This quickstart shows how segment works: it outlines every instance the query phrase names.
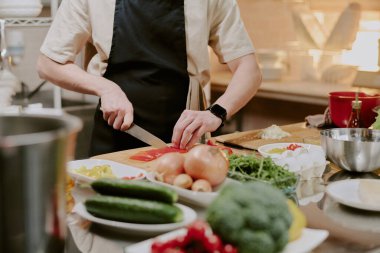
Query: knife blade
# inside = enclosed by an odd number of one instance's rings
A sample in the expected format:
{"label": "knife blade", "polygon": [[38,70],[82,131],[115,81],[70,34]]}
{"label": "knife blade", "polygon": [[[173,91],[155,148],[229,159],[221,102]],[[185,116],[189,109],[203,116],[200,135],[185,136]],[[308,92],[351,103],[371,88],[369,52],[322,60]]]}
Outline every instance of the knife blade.
{"label": "knife blade", "polygon": [[167,146],[167,144],[159,138],[154,135],[146,130],[135,124],[131,124],[133,125],[127,130],[125,132],[146,143],[150,145],[158,148],[162,148]]}

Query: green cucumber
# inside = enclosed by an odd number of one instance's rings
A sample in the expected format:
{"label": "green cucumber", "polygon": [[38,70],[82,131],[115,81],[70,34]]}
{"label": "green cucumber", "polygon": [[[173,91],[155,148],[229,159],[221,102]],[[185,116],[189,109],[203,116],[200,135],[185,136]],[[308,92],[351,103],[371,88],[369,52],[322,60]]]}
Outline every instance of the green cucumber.
{"label": "green cucumber", "polygon": [[169,188],[151,183],[137,180],[128,180],[118,179],[102,178],[104,179],[99,179],[91,183],[91,187],[97,192],[104,195],[135,198],[142,199],[159,201],[171,204],[177,202],[178,198],[178,194],[173,190]]}
{"label": "green cucumber", "polygon": [[174,205],[154,201],[120,197],[98,195],[88,198],[85,202],[85,206],[88,212],[97,217],[117,221],[128,222],[133,223],[152,224],[175,223],[183,220],[183,213],[181,209]]}

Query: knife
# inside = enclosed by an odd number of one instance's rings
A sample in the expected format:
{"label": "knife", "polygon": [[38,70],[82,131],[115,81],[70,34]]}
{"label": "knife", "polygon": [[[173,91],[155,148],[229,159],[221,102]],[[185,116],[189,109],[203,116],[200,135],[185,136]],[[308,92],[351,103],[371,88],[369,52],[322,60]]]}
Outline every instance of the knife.
{"label": "knife", "polygon": [[135,124],[131,124],[133,125],[127,130],[125,132],[146,143],[150,145],[158,148],[162,148],[167,146],[167,144],[159,138],[154,135],[146,130]]}

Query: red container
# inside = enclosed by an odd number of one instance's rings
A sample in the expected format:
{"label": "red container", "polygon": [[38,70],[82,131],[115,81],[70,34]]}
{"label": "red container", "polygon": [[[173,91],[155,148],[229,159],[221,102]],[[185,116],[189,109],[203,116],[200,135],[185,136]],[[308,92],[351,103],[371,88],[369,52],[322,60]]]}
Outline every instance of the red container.
{"label": "red container", "polygon": [[[351,112],[352,101],[355,100],[355,92],[331,92],[329,98],[329,108],[331,116],[332,122],[338,127],[346,127],[348,122],[349,117]],[[359,98],[362,102],[360,116],[362,127],[368,127],[372,125],[375,120],[376,114],[372,109],[380,105],[380,95],[376,95],[372,96],[361,92],[359,94]]]}

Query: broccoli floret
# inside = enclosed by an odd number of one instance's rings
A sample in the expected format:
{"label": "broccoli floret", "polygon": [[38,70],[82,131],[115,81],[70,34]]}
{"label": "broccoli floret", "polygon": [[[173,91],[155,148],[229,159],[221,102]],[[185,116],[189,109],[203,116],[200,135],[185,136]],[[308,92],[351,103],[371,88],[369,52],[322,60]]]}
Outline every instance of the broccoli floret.
{"label": "broccoli floret", "polygon": [[288,231],[287,230],[286,222],[282,219],[273,219],[272,224],[269,228],[269,231],[272,237],[276,240],[282,236],[284,230]]}
{"label": "broccoli floret", "polygon": [[263,253],[274,252],[275,248],[275,243],[268,233],[262,232],[263,231],[257,232],[255,232],[251,230],[245,229],[241,231],[240,237],[237,244],[238,246],[238,252],[241,253]]}
{"label": "broccoli floret", "polygon": [[253,230],[257,230],[266,229],[267,225],[270,221],[270,218],[268,214],[265,210],[263,206],[259,205],[251,205],[250,207],[241,211],[242,212],[242,216],[245,217],[245,221],[247,226]]}
{"label": "broccoli floret", "polygon": [[278,247],[274,250],[277,252],[280,251],[286,246],[289,241],[289,234],[287,233],[283,233],[282,236],[280,236],[276,242],[277,242],[276,246]]}
{"label": "broccoli floret", "polygon": [[[208,221],[210,226],[214,227],[219,231],[220,231],[219,235],[223,241],[230,242],[234,241],[238,238],[239,234],[238,232],[240,228],[244,226],[245,221],[243,216],[237,215],[241,212],[239,206],[234,203],[227,205],[221,201],[214,202],[213,208],[209,210],[209,217]],[[221,219],[225,219],[224,222],[220,222]],[[223,209],[223,213],[218,210]],[[230,217],[226,220],[225,217]]]}
{"label": "broccoli floret", "polygon": [[227,243],[230,243],[238,247],[238,251],[243,253],[248,252],[261,253],[259,252],[271,253],[280,252],[288,242],[288,231],[292,221],[292,217],[288,209],[286,199],[281,191],[268,184],[260,182],[250,182],[242,184],[231,184],[223,188],[218,196],[207,210],[206,218],[215,233],[221,236],[222,240]]}

